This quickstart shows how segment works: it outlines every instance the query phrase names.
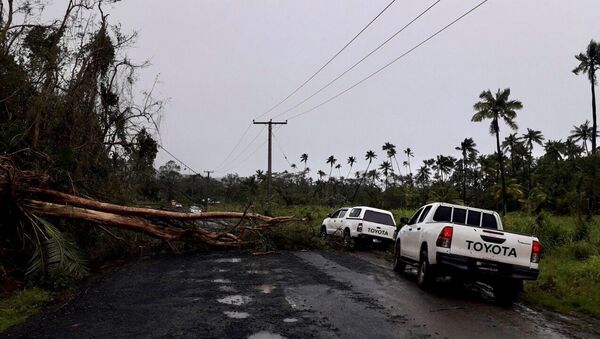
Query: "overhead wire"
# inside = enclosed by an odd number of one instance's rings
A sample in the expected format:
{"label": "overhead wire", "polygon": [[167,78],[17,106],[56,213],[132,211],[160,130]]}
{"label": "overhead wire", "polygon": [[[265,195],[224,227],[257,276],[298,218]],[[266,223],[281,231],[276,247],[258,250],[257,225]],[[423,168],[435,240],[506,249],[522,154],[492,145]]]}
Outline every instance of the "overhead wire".
{"label": "overhead wire", "polygon": [[281,101],[260,115],[254,118],[257,119],[268,114],[278,107],[286,101],[301,89],[309,82],[315,77],[325,68],[336,58],[351,44],[374,22],[397,0],[393,0],[389,3],[365,26],[348,42],[336,53],[322,66],[306,80]]}
{"label": "overhead wire", "polygon": [[288,164],[290,166],[292,165],[289,160],[284,150],[279,141],[276,137],[276,135],[274,131],[273,133],[273,138],[277,147],[279,148],[285,160]]}
{"label": "overhead wire", "polygon": [[199,175],[201,175],[197,172],[190,166],[185,163],[169,151],[163,146],[161,144],[157,143],[157,146],[163,150],[168,154],[174,159],[178,161],[180,163],[186,168],[193,172],[194,174]]}
{"label": "overhead wire", "polygon": [[354,64],[325,85],[309,96],[303,100],[299,102],[293,106],[274,116],[273,118],[277,118],[297,108],[330,86],[359,65],[365,60],[375,53],[419,19],[437,5],[441,0],[437,0],[423,11],[393,34],[375,48]]}
{"label": "overhead wire", "polygon": [[234,146],[228,154],[223,160],[215,169],[221,168],[229,159],[235,151],[239,146],[244,138],[246,136],[252,125],[250,122],[247,127],[238,140],[235,144]]}
{"label": "overhead wire", "polygon": [[222,166],[219,168],[215,169],[216,172],[225,172],[228,171],[223,169],[227,167],[228,169],[232,167],[232,164],[236,162],[239,158],[243,156],[246,152],[254,143],[265,129],[265,125],[262,126],[262,127],[254,137],[235,157],[231,159],[231,161],[226,165],[228,166]]}
{"label": "overhead wire", "polygon": [[[235,169],[242,164],[246,162],[260,150],[261,150],[263,146],[267,143],[268,139],[265,139],[260,145],[251,152],[249,153],[247,157],[244,158],[240,161],[234,165],[220,172],[227,172],[233,169]],[[273,134],[281,128],[281,126],[277,126],[274,131]],[[264,126],[262,130],[264,130]]]}
{"label": "overhead wire", "polygon": [[358,86],[363,83],[401,59],[429,41],[477,9],[484,4],[490,0],[484,0],[448,24],[402,54],[375,71],[349,87],[324,101],[316,105],[311,108],[301,112],[288,118],[288,121],[311,112],[334,100],[344,94]]}

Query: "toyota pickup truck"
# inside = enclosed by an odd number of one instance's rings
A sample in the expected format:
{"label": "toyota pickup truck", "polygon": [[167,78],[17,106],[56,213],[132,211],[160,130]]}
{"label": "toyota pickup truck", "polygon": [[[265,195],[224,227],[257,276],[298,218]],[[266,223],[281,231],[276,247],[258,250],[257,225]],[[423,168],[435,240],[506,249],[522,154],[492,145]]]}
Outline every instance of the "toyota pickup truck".
{"label": "toyota pickup truck", "polygon": [[394,271],[403,272],[407,264],[417,265],[417,284],[421,287],[432,287],[438,276],[445,275],[466,277],[490,283],[494,289],[497,303],[510,303],[522,288],[523,280],[536,280],[539,272],[538,267],[541,257],[542,247],[537,237],[504,231],[499,214],[493,211],[443,203],[433,203],[421,207],[410,219],[402,218],[401,222],[405,223],[396,236],[394,250]]}
{"label": "toyota pickup truck", "polygon": [[393,243],[396,231],[396,224],[392,213],[388,211],[365,206],[351,207],[340,208],[323,220],[320,231],[321,238],[325,238],[330,235],[342,237],[344,246],[350,249],[354,249],[357,245],[372,244],[379,244],[384,245]]}

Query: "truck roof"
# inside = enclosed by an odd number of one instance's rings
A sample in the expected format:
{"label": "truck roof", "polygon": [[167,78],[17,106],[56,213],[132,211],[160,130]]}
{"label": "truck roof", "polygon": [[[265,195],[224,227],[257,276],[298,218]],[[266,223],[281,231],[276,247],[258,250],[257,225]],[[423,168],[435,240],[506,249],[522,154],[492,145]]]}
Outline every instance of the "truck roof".
{"label": "truck roof", "polygon": [[469,206],[464,205],[454,204],[442,202],[433,202],[426,205],[424,206],[432,205],[436,205],[452,207],[465,208],[471,210],[489,213],[498,215],[498,213],[492,210],[488,210]]}
{"label": "truck roof", "polygon": [[388,213],[393,214],[390,211],[376,208],[371,207],[367,206],[356,206],[351,208],[355,208],[366,209],[383,213]]}

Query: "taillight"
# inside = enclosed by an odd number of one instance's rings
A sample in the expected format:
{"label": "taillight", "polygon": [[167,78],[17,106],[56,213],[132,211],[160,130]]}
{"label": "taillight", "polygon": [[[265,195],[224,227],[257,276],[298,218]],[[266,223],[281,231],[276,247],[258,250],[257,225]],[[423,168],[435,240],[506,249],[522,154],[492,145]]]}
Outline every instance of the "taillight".
{"label": "taillight", "polygon": [[450,226],[445,226],[442,230],[439,235],[436,243],[438,247],[450,248],[451,246],[452,237],[453,233],[453,228]]}
{"label": "taillight", "polygon": [[357,227],[357,232],[362,232],[363,224],[361,223],[359,223]]}
{"label": "taillight", "polygon": [[540,242],[535,240],[534,240],[532,244],[531,262],[534,263],[539,263],[541,256],[542,250],[542,246]]}

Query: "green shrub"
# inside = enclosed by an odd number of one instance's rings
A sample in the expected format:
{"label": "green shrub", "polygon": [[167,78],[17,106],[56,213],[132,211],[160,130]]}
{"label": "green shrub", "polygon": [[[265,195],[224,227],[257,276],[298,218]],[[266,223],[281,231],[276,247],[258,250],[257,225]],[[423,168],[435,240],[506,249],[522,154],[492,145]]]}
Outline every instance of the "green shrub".
{"label": "green shrub", "polygon": [[37,313],[40,307],[51,299],[49,292],[38,288],[34,288],[15,293],[10,297],[0,301],[0,334],[8,328],[23,322],[31,315]]}

